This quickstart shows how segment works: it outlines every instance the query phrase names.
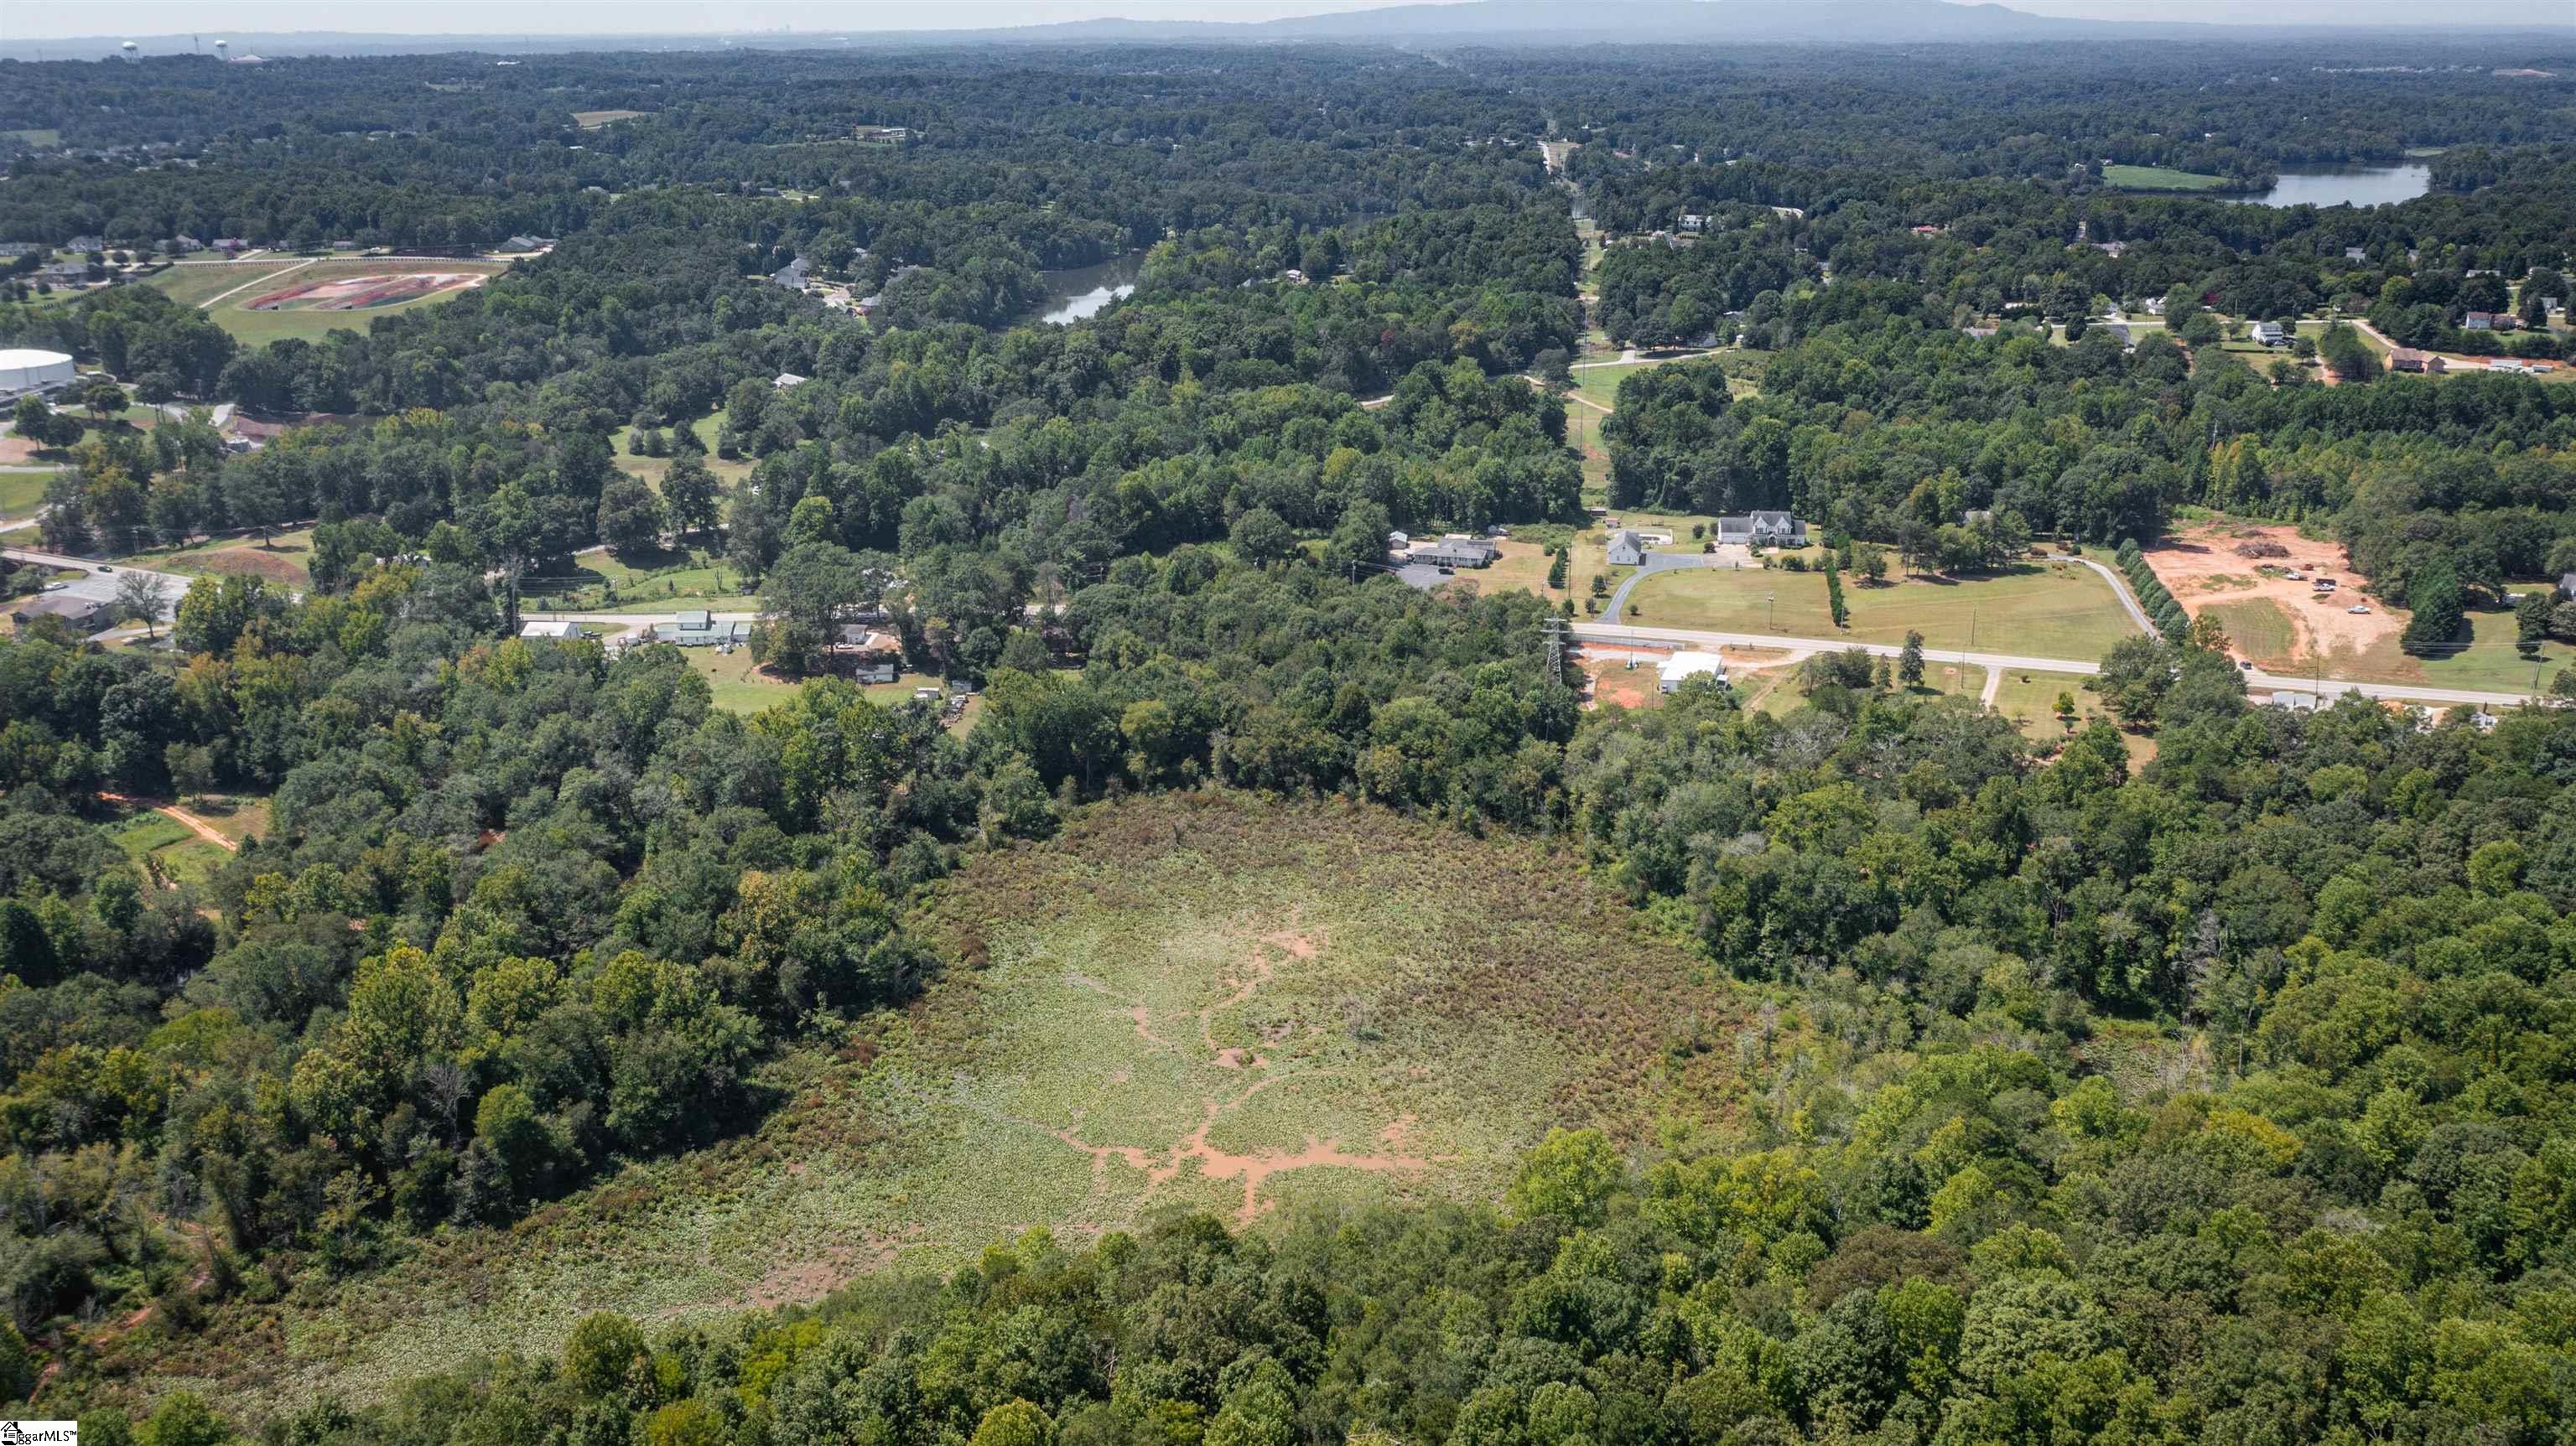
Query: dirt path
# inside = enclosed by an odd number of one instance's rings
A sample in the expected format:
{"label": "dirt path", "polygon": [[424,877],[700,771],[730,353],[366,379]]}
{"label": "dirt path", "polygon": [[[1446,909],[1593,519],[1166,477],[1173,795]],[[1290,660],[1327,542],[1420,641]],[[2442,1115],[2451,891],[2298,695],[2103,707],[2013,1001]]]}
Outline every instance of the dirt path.
{"label": "dirt path", "polygon": [[144,800],[109,791],[101,791],[97,796],[102,800],[126,804],[147,806],[185,825],[205,841],[230,852],[238,852],[239,845],[216,829],[201,817],[175,805],[151,804]]}

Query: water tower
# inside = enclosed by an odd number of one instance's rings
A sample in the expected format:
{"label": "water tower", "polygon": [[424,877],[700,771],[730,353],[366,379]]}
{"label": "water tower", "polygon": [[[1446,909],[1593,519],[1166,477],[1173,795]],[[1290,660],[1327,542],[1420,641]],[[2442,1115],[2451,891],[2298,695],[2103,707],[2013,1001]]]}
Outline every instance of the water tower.
{"label": "water tower", "polygon": [[137,43],[130,40],[122,43],[120,49],[125,60],[132,62],[136,59],[138,48]]}

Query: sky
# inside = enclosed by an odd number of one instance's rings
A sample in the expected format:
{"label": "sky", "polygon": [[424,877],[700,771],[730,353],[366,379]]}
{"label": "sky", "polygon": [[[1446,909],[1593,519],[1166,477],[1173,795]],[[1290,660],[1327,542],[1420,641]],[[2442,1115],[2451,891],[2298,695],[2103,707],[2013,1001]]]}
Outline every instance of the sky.
{"label": "sky", "polygon": [[[827,6],[784,6],[676,0],[448,0],[429,7],[393,0],[244,0],[212,8],[197,0],[129,0],[107,9],[8,0],[0,5],[0,39],[18,41],[75,35],[98,36],[111,24],[132,35],[200,34],[209,43],[222,31],[290,32],[315,30],[422,34],[739,33],[773,16],[803,34],[830,35],[834,25],[860,31],[985,28],[1116,16],[1134,19],[1257,20],[1374,7],[1363,0],[946,0],[930,6],[874,0]],[[2576,0],[2369,0],[2022,0],[2002,2],[2031,13],[2104,19],[2263,23],[2576,25]]]}

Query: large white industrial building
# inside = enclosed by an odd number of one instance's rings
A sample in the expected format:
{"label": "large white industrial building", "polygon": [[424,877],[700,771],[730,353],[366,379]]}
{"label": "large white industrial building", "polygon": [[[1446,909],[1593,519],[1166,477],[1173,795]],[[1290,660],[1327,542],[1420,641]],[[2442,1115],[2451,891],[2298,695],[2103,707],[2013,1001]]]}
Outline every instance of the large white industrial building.
{"label": "large white industrial building", "polygon": [[0,349],[0,398],[12,398],[31,392],[49,391],[74,380],[77,373],[71,356],[55,352],[32,349]]}

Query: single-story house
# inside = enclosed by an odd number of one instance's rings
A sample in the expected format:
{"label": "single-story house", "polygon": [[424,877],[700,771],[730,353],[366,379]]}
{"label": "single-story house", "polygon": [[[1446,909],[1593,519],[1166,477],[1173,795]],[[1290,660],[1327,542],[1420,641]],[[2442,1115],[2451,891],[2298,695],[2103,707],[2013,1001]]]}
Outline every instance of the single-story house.
{"label": "single-story house", "polygon": [[893,633],[872,629],[859,623],[845,623],[838,628],[838,645],[841,650],[855,655],[855,679],[863,683],[891,683],[897,680],[903,664],[900,638]]}
{"label": "single-story house", "polygon": [[1414,543],[1407,553],[1408,561],[1436,566],[1483,568],[1491,565],[1498,557],[1498,547],[1492,539],[1449,533],[1435,542]]}
{"label": "single-story house", "polygon": [[1696,677],[1707,677],[1722,685],[1728,681],[1726,663],[1718,653],[1699,651],[1680,651],[1659,664],[1659,691],[1668,694],[1676,691],[1684,681]]}
{"label": "single-story house", "polygon": [[197,238],[184,234],[171,237],[166,248],[171,254],[195,254],[206,249],[205,243]]}
{"label": "single-story house", "polygon": [[2097,323],[2088,329],[2087,335],[2100,334],[2114,337],[2124,349],[2134,349],[2134,340],[2128,327],[2124,323],[2111,322]]}
{"label": "single-story house", "polygon": [[901,146],[907,144],[911,138],[911,130],[906,126],[858,125],[853,128],[853,139],[861,143],[890,146]]}
{"label": "single-story house", "polygon": [[501,243],[499,249],[506,252],[533,252],[541,250],[553,244],[553,238],[527,234],[515,234]]}
{"label": "single-story house", "polygon": [[21,600],[11,605],[11,619],[14,627],[21,633],[42,618],[58,618],[75,631],[85,633],[111,626],[116,619],[115,603],[68,592],[56,591]]}
{"label": "single-story house", "polygon": [[2441,374],[2447,371],[2448,363],[2443,357],[2426,351],[2410,348],[2396,348],[2390,354],[2390,366],[2397,371]]}
{"label": "single-story house", "polygon": [[236,254],[251,249],[251,244],[246,238],[219,238],[211,243],[213,249],[231,254]]}
{"label": "single-story house", "polygon": [[773,379],[773,386],[775,390],[782,392],[805,383],[809,378],[790,372],[783,372]]}
{"label": "single-story house", "polygon": [[769,276],[769,281],[773,284],[790,290],[802,290],[806,286],[810,272],[810,263],[800,256]]}
{"label": "single-story house", "polygon": [[524,639],[577,640],[584,636],[580,624],[570,620],[530,620],[523,623],[519,636]]}
{"label": "single-story house", "polygon": [[106,247],[104,237],[93,234],[86,234],[73,237],[65,244],[64,249],[75,252],[105,251]]}
{"label": "single-story house", "polygon": [[1400,530],[1395,530],[1388,533],[1387,542],[1390,551],[1401,551],[1409,547],[1412,540],[1407,532]]}
{"label": "single-story house", "polygon": [[1716,540],[1722,543],[1767,546],[1803,546],[1808,540],[1808,526],[1785,511],[1757,510],[1746,515],[1718,517],[1716,527]]}
{"label": "single-story house", "polygon": [[2321,705],[2322,701],[2319,694],[2311,692],[2274,691],[2268,698],[2270,706],[2296,711],[2316,711]]}
{"label": "single-story house", "polygon": [[712,646],[749,641],[751,623],[716,621],[708,610],[681,611],[672,623],[657,625],[652,634],[652,641],[672,643],[681,647]]}
{"label": "single-story house", "polygon": [[1622,529],[1611,534],[1606,543],[1606,561],[1613,566],[1637,566],[1643,562],[1645,554],[1644,542],[1634,530]]}
{"label": "single-story house", "polygon": [[2282,347],[2291,344],[2291,335],[2276,321],[2258,321],[2252,328],[2252,339],[2258,344],[2268,347]]}
{"label": "single-story house", "polygon": [[2462,328],[2469,330],[2492,330],[2494,321],[2493,314],[2483,311],[2470,311],[2463,317]]}
{"label": "single-story house", "polygon": [[2345,259],[2354,262],[2362,262],[2367,260],[2366,248],[2356,245],[2345,247],[2343,253]]}

